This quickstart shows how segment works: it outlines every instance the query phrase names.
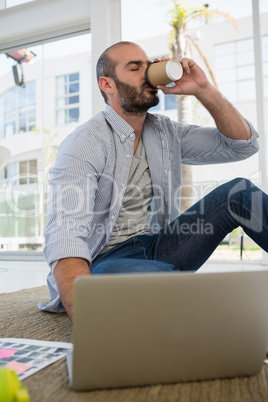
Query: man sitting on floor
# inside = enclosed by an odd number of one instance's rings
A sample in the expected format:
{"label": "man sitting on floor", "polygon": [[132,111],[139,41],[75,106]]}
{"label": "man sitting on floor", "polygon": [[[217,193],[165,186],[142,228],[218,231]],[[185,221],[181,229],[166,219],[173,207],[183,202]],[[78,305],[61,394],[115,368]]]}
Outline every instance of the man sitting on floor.
{"label": "man sitting on floor", "polygon": [[[257,132],[238,112],[209,82],[203,71],[193,60],[186,58],[180,60],[184,75],[171,87],[150,88],[145,82],[144,73],[150,62],[144,51],[136,44],[129,42],[119,42],[106,50],[100,57],[97,64],[97,77],[100,89],[107,105],[106,109],[78,128],[64,140],[60,147],[55,166],[51,169],[50,184],[49,218],[45,233],[46,242],[44,254],[52,269],[47,278],[51,299],[49,304],[40,304],[39,308],[46,311],[59,312],[66,310],[71,319],[73,314],[73,289],[75,277],[83,275],[113,273],[194,271],[200,268],[227,234],[239,225],[264,250],[268,251],[268,196],[246,179],[235,179],[217,188],[179,216],[179,205],[181,181],[181,164],[211,164],[244,160],[258,151]],[[185,95],[194,95],[210,113],[215,122],[216,128],[206,128],[172,121],[167,117],[148,113],[148,109],[158,104],[158,88],[166,94]]]}

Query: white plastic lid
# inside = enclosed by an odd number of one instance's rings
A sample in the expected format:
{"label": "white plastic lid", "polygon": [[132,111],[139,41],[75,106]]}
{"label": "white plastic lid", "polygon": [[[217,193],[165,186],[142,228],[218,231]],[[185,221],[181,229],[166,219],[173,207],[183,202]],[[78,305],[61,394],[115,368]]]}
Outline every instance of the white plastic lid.
{"label": "white plastic lid", "polygon": [[169,78],[173,81],[175,81],[181,78],[183,74],[183,70],[181,65],[179,61],[172,59],[171,61],[170,59],[166,65],[166,72]]}

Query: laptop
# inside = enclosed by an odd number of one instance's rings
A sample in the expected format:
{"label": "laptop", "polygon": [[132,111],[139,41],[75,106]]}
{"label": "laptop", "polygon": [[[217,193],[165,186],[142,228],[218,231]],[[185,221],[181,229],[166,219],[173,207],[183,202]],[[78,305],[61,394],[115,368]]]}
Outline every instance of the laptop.
{"label": "laptop", "polygon": [[66,356],[71,388],[78,391],[138,386],[255,375],[261,370],[266,354],[268,342],[268,271],[248,271],[244,272],[200,273],[119,274],[79,277],[75,283],[75,294],[73,336],[74,351]]}

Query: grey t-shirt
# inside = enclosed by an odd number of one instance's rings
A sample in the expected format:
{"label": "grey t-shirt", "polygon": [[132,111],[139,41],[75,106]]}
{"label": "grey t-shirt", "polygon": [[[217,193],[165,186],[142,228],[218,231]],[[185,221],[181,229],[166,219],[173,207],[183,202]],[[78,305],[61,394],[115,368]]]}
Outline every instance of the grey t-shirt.
{"label": "grey t-shirt", "polygon": [[120,213],[108,243],[101,252],[102,253],[123,242],[129,238],[136,235],[144,234],[149,232],[148,222],[151,211],[150,205],[153,196],[152,183],[148,164],[142,139],[141,137],[135,154],[133,157],[127,184]]}

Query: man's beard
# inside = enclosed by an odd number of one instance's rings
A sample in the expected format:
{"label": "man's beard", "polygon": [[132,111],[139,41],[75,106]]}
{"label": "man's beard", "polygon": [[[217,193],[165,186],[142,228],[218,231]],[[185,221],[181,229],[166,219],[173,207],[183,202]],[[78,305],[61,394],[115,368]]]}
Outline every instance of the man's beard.
{"label": "man's beard", "polygon": [[132,114],[134,115],[139,114],[143,114],[147,112],[149,108],[155,106],[159,103],[159,99],[157,94],[157,90],[148,92],[150,96],[146,96],[144,92],[147,85],[144,81],[139,90],[137,88],[124,83],[116,77],[114,79],[118,92],[120,105],[126,114]]}

